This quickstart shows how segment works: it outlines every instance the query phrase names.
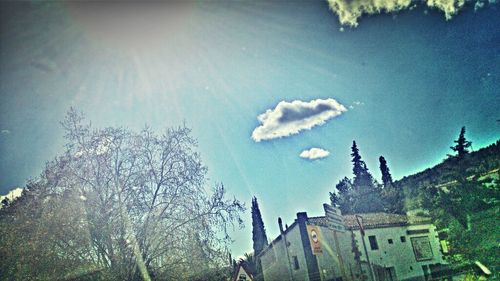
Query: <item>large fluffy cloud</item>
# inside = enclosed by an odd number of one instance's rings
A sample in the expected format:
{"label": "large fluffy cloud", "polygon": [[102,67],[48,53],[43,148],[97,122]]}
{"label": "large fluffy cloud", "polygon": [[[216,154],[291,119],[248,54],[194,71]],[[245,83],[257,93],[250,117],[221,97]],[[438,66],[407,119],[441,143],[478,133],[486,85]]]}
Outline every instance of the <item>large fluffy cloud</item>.
{"label": "large fluffy cloud", "polygon": [[[384,12],[394,12],[413,7],[415,4],[420,2],[409,0],[327,0],[331,9],[338,15],[340,23],[344,25],[354,26],[358,26],[358,18],[365,14],[374,14]],[[462,8],[466,0],[426,0],[425,4],[432,8],[436,8],[444,12],[446,19],[450,19],[454,15]]]}
{"label": "large fluffy cloud", "polygon": [[327,157],[330,153],[329,151],[319,148],[310,148],[312,149],[302,151],[299,156],[302,158],[313,160]]}
{"label": "large fluffy cloud", "polygon": [[261,125],[254,130],[252,134],[252,139],[257,142],[277,138],[289,136],[293,134],[297,134],[303,130],[308,130],[317,125],[322,125],[328,120],[341,114],[347,110],[344,106],[335,100],[331,99],[318,99],[307,102],[296,100],[292,102],[281,101],[274,109],[270,109],[257,117]]}

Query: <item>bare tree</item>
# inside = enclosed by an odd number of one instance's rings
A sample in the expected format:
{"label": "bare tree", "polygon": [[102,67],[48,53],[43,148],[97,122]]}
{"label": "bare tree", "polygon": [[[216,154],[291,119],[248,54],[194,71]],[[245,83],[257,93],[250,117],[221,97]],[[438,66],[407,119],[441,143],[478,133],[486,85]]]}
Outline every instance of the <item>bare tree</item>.
{"label": "bare tree", "polygon": [[[63,244],[54,254],[62,256],[69,251],[78,260],[88,264],[109,278],[120,280],[188,279],[190,274],[206,268],[215,267],[224,264],[227,256],[228,228],[236,224],[241,225],[240,213],[245,209],[237,199],[226,199],[223,184],[216,185],[210,193],[206,189],[206,168],[195,150],[197,143],[190,135],[190,129],[183,127],[167,129],[162,135],[157,135],[148,127],[137,133],[124,128],[114,128],[94,129],[90,124],[85,124],[83,115],[71,109],[62,123],[67,141],[65,154],[48,163],[36,186],[36,198],[42,207],[51,200],[72,205],[74,218],[68,227],[57,227],[63,232],[54,240]],[[43,225],[54,224],[54,214],[39,222]],[[70,228],[80,229],[81,236],[66,235]],[[63,215],[67,206],[55,209],[56,214]],[[86,241],[80,241],[85,233]]]}

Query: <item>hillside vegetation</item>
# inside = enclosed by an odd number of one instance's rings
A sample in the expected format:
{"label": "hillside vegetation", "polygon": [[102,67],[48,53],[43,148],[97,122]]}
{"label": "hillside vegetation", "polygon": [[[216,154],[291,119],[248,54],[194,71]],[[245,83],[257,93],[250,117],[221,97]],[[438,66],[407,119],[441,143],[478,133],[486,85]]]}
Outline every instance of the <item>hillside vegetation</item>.
{"label": "hillside vegetation", "polygon": [[[403,187],[409,191],[415,190],[427,185],[434,184],[441,184],[455,180],[454,175],[454,171],[456,168],[456,163],[452,157],[446,159],[441,163],[433,167],[412,175],[406,176],[399,180],[395,181],[396,185]],[[500,167],[500,140],[495,141],[497,142],[473,152],[471,152],[465,155],[465,159],[468,163],[467,176],[486,174]]]}
{"label": "hillside vegetation", "polygon": [[496,281],[498,277],[500,254],[500,226],[499,222],[500,206],[499,172],[500,164],[500,141],[474,152],[466,152],[461,155],[450,156],[441,163],[416,174],[405,177],[393,183],[405,193],[405,209],[410,214],[417,214],[424,213],[431,216],[435,224],[441,231],[441,238],[447,240],[449,245],[449,254],[448,259],[454,267],[465,267],[478,261],[487,266],[493,273],[492,279]]}

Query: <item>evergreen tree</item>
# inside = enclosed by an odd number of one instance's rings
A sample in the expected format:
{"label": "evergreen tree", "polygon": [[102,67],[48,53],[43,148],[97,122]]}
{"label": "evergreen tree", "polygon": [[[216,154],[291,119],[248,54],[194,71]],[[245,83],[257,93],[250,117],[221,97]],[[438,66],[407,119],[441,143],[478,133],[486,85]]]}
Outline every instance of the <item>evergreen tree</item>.
{"label": "evergreen tree", "polygon": [[353,141],[351,157],[352,155],[353,170],[354,178],[352,192],[351,190],[352,202],[351,207],[353,212],[358,213],[366,213],[383,211],[384,209],[379,188],[374,184],[374,180],[365,163],[362,159],[359,153],[359,150],[355,141]]}
{"label": "evergreen tree", "polygon": [[330,199],[332,206],[336,206],[340,209],[343,214],[352,214],[352,183],[350,179],[345,176],[335,187],[336,190],[334,192],[330,192]]}
{"label": "evergreen tree", "polygon": [[264,225],[261,214],[256,197],[253,197],[251,210],[252,216],[252,232],[253,246],[255,261],[255,280],[263,280],[262,269],[261,263],[259,258],[258,260],[258,255],[268,244],[267,237]]}
{"label": "evergreen tree", "polygon": [[256,197],[253,197],[251,210],[252,216],[252,234],[254,255],[257,256],[264,248],[264,247],[268,245],[267,238],[264,225],[261,214]]}
{"label": "evergreen tree", "polygon": [[359,153],[359,150],[355,141],[353,141],[352,150],[351,157],[352,155],[353,171],[354,176],[353,185],[356,187],[365,187],[369,188],[373,187],[373,179],[365,163],[362,159]]}
{"label": "evergreen tree", "polygon": [[449,147],[455,152],[457,152],[457,157],[461,159],[462,158],[469,152],[468,148],[470,147],[472,143],[471,142],[466,140],[465,135],[466,130],[464,125],[461,129],[459,136],[457,140],[454,140],[454,143],[456,143],[456,145]]}
{"label": "evergreen tree", "polygon": [[381,192],[382,199],[385,206],[384,210],[390,213],[404,214],[404,197],[402,189],[393,184],[392,176],[391,175],[385,159],[382,155],[379,157],[380,167],[382,176],[383,188]]}
{"label": "evergreen tree", "polygon": [[382,176],[382,180],[384,187],[386,187],[393,184],[392,175],[391,177],[390,171],[387,165],[387,163],[384,157],[380,155],[379,159],[380,165],[380,169]]}

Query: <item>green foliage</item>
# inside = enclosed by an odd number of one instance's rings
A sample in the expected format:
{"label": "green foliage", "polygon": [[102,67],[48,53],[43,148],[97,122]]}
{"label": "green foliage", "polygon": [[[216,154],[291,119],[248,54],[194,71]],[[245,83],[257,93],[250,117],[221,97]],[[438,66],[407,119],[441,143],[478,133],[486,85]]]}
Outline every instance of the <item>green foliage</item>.
{"label": "green foliage", "polygon": [[380,156],[379,159],[380,165],[380,169],[382,176],[382,182],[384,186],[385,187],[386,187],[393,184],[392,175],[391,177],[390,171],[387,165],[387,162],[383,156]]}
{"label": "green foliage", "polygon": [[[440,229],[446,229],[450,246],[450,260],[458,265],[469,264],[479,260],[494,272],[500,271],[498,263],[500,250],[498,239],[500,232],[498,217],[500,210],[500,139],[493,144],[474,152],[468,153],[471,143],[465,139],[465,128],[462,128],[460,135],[452,148],[459,155],[445,159],[442,163],[416,174],[405,177],[399,181],[393,182],[386,160],[382,157],[379,158],[383,183],[383,187],[378,195],[376,185],[373,180],[367,181],[371,176],[362,160],[355,141],[352,148],[354,182],[347,178],[342,179],[335,187],[335,192],[330,192],[330,200],[332,204],[338,206],[343,213],[353,213],[368,211],[359,207],[363,204],[369,204],[377,200],[377,196],[381,196],[385,205],[385,211],[395,213],[403,213],[409,211],[415,214],[431,215],[435,224]],[[372,192],[376,195],[372,197],[364,192]]]}
{"label": "green foliage", "polygon": [[367,189],[374,188],[372,175],[370,174],[365,162],[362,159],[359,153],[359,150],[355,141],[353,141],[352,150],[351,157],[352,155],[353,171],[354,177],[353,184],[357,189],[365,188]]}
{"label": "green foliage", "polygon": [[384,210],[389,213],[404,214],[405,210],[404,203],[405,205],[404,195],[402,189],[394,185],[390,171],[388,167],[387,162],[383,156],[380,156],[379,159],[380,164],[380,168],[382,176],[383,187],[381,191],[381,194],[384,206]]}
{"label": "green foliage", "polygon": [[[252,235],[254,255],[256,258],[260,252],[268,245],[267,237],[264,225],[261,214],[256,197],[253,197],[251,210],[252,216]],[[259,259],[256,259],[255,264],[255,268],[256,276],[261,276],[262,270]]]}
{"label": "green foliage", "polygon": [[[418,198],[417,202],[413,201],[414,205],[409,209],[415,209],[420,207],[421,198],[419,197],[422,195],[420,191],[430,186],[434,186],[454,181],[455,180],[456,160],[455,158],[448,158],[431,168],[426,169],[423,171],[412,175],[406,176],[393,183],[397,186],[404,189],[405,194],[407,198]],[[496,143],[490,145],[477,151],[466,154],[463,158],[467,163],[467,167],[465,171],[465,176],[469,177],[470,176],[486,174],[500,167],[500,140],[497,140]]]}
{"label": "green foliage", "polygon": [[253,197],[251,210],[252,216],[252,235],[254,255],[258,255],[264,248],[264,247],[268,245],[267,237],[264,225],[259,207],[256,197]]}
{"label": "green foliage", "polygon": [[375,182],[360,154],[356,142],[353,141],[351,157],[352,156],[353,169],[354,179],[352,180],[346,177],[339,181],[335,188],[334,192],[329,192],[331,204],[340,208],[341,212],[344,214],[361,213],[378,212],[384,210],[384,205],[382,201],[381,187]]}
{"label": "green foliage", "polygon": [[354,178],[352,182],[352,187],[348,193],[347,200],[349,200],[351,206],[350,208],[353,213],[361,213],[378,212],[384,210],[383,204],[381,196],[381,188],[376,184],[365,163],[361,157],[355,141],[353,141],[351,157],[352,155],[353,170]]}
{"label": "green foliage", "polygon": [[352,203],[354,199],[352,197],[352,189],[353,191],[352,183],[350,179],[345,177],[335,186],[336,192],[330,192],[330,200],[332,205],[339,207],[339,208],[343,214],[348,214],[353,213],[352,207]]}
{"label": "green foliage", "polygon": [[68,191],[61,194],[44,194],[40,192],[40,188],[37,183],[31,182],[20,197],[15,200],[8,206],[0,210],[0,276],[8,277],[12,280],[55,280],[63,276],[70,276],[76,272],[80,272],[84,275],[100,269],[86,253],[90,248],[90,238],[82,202],[74,192]]}
{"label": "green foliage", "polygon": [[457,156],[458,158],[462,158],[469,152],[468,149],[471,145],[472,144],[471,142],[466,140],[465,135],[465,131],[466,131],[465,127],[462,127],[458,139],[453,142],[457,144],[456,145],[449,147],[455,152],[457,152]]}
{"label": "green foliage", "polygon": [[239,264],[244,267],[247,272],[255,276],[258,275],[257,268],[257,260],[254,254],[252,253],[245,253],[244,256],[244,258],[239,260],[238,264]]}
{"label": "green foliage", "polygon": [[458,153],[457,157],[450,157],[434,167],[413,175],[406,177],[394,184],[399,187],[404,187],[408,200],[407,208],[411,211],[427,211],[432,217],[438,228],[446,230],[450,247],[450,261],[458,265],[469,264],[479,260],[494,272],[498,272],[499,268],[498,264],[500,249],[498,242],[500,231],[500,226],[498,222],[498,215],[500,208],[499,168],[500,164],[500,141],[476,152],[467,153],[467,149],[471,144],[464,139],[465,129],[463,127],[455,148]]}

